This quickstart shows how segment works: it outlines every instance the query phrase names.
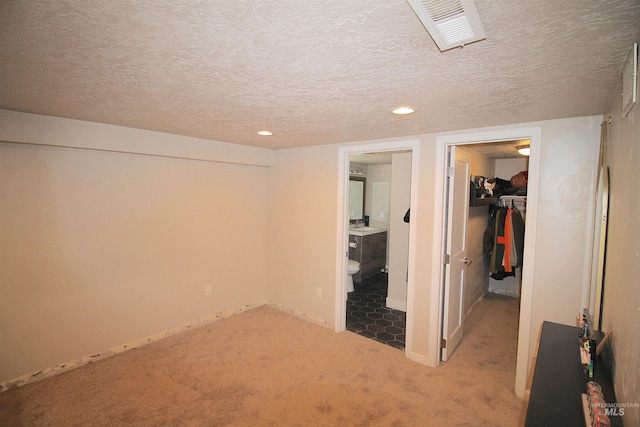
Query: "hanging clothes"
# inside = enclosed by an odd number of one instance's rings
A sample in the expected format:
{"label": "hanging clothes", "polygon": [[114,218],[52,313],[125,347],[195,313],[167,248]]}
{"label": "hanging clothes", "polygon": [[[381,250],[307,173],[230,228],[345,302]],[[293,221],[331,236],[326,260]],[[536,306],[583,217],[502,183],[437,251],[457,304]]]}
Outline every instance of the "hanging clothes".
{"label": "hanging clothes", "polygon": [[491,273],[497,274],[500,270],[504,271],[502,264],[502,262],[504,255],[505,241],[504,232],[504,228],[507,210],[507,207],[502,207],[496,213],[494,219],[494,247],[491,259],[490,268]]}
{"label": "hanging clothes", "polygon": [[502,206],[495,212],[493,224],[494,237],[493,241],[494,245],[491,256],[490,267],[491,277],[497,280],[501,280],[509,276],[515,276],[515,269],[522,266],[524,243],[524,220],[520,212],[512,202],[512,206]]}
{"label": "hanging clothes", "polygon": [[513,245],[513,232],[511,219],[513,211],[513,208],[508,208],[505,216],[504,233],[504,238],[502,243],[504,244],[504,252],[502,261],[502,265],[505,272],[512,272],[512,256],[511,256]]}
{"label": "hanging clothes", "polygon": [[525,223],[521,213],[518,209],[514,209],[511,220],[513,231],[513,240],[514,246],[516,253],[516,262],[514,265],[517,267],[522,267],[523,263],[524,241]]}

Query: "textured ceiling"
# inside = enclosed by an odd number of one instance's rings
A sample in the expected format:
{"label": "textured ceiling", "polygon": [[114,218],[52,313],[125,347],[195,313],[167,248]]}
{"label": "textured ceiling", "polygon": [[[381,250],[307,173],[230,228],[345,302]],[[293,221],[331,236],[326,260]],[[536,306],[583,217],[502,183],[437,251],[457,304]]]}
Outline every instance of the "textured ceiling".
{"label": "textured ceiling", "polygon": [[[530,140],[511,140],[513,141],[490,142],[484,143],[462,144],[466,149],[470,149],[492,159],[521,159],[524,157],[518,153],[516,147],[530,144]],[[368,165],[377,164],[392,164],[392,153],[410,152],[411,151],[387,151],[367,153],[361,153],[351,154],[349,158],[351,162]]]}
{"label": "textured ceiling", "polygon": [[[184,1],[164,0],[1,0],[0,5],[0,108],[146,129],[268,148],[290,147],[403,136],[548,119],[601,114],[609,107],[631,44],[640,40],[640,0],[478,0],[476,4],[488,38],[461,48],[440,53],[405,0],[250,0]],[[406,117],[393,116],[389,111],[397,105],[412,105],[417,113]],[[255,132],[266,127],[275,135],[261,138]]]}

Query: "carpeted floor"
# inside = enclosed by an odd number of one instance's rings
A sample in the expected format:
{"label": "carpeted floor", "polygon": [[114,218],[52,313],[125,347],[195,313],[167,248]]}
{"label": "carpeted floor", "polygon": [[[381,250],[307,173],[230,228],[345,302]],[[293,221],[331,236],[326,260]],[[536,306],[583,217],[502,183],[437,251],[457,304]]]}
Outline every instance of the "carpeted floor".
{"label": "carpeted floor", "polygon": [[0,425],[5,426],[403,426],[517,426],[523,423],[525,404],[514,395],[518,300],[487,299],[476,307],[465,323],[465,338],[450,360],[437,368],[429,368],[407,359],[402,351],[347,331],[339,334],[306,322],[267,305],[59,375],[0,394]]}

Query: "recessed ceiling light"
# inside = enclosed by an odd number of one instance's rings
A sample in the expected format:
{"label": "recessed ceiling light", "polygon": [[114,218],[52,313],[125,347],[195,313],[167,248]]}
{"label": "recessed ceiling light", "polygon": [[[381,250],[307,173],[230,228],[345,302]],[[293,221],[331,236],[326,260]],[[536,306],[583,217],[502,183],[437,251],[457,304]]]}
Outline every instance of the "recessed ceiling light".
{"label": "recessed ceiling light", "polygon": [[263,131],[258,131],[257,133],[262,136],[271,136],[272,134],[272,132],[265,130],[261,130]]}
{"label": "recessed ceiling light", "polygon": [[398,115],[404,115],[413,113],[415,111],[413,108],[409,107],[399,107],[393,110],[392,109],[392,113]]}

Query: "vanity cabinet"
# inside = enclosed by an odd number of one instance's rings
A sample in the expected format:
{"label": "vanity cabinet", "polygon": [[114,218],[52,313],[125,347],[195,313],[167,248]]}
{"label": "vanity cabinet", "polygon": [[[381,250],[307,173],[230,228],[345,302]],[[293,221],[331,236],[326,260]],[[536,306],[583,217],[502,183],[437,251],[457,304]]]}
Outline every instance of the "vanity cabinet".
{"label": "vanity cabinet", "polygon": [[359,283],[364,279],[373,274],[385,270],[386,263],[387,231],[362,236],[349,234],[349,243],[356,243],[356,248],[349,247],[349,259],[360,262],[360,268],[359,272],[353,275],[354,282]]}

